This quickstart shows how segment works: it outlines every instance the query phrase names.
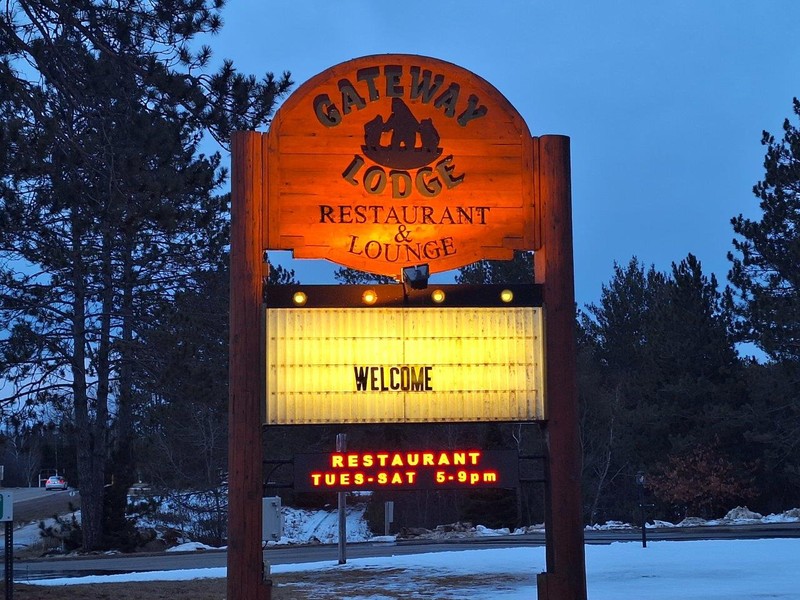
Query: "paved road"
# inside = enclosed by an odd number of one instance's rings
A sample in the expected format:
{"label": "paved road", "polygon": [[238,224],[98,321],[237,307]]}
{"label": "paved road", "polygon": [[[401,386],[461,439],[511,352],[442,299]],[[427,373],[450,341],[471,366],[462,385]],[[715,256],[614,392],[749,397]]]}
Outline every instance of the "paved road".
{"label": "paved road", "polygon": [[12,491],[13,497],[14,522],[19,523],[35,521],[51,517],[56,514],[64,514],[70,512],[69,505],[79,508],[80,504],[80,498],[75,490],[70,489],[63,491],[46,491],[42,488],[3,488],[3,491]]}
{"label": "paved road", "polygon": [[[170,570],[221,567],[226,565],[227,555],[225,551],[202,551],[187,553],[171,553],[78,557],[21,561],[15,564],[15,579],[19,581],[57,577],[159,570]],[[544,546],[544,534],[478,538],[467,540],[425,541],[410,541],[350,544],[347,548],[347,558],[374,557],[486,548],[522,546]],[[775,538],[780,537],[800,537],[800,523],[776,524],[728,527],[707,527],[648,530],[648,541],[671,540]],[[263,552],[265,559],[273,565],[320,561],[337,562],[337,545],[308,546],[272,547]],[[640,542],[640,531],[617,531],[586,531],[586,542],[590,544],[605,544],[617,541]]]}

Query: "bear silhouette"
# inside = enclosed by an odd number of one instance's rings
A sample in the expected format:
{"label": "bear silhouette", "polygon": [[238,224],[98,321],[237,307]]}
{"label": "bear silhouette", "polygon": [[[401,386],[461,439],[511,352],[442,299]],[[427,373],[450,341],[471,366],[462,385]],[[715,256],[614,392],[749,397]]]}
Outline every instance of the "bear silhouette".
{"label": "bear silhouette", "polygon": [[405,103],[399,98],[392,98],[392,113],[385,123],[384,131],[392,131],[390,147],[394,150],[398,150],[402,149],[409,150],[413,149],[416,145],[417,135],[420,125],[419,123]]}

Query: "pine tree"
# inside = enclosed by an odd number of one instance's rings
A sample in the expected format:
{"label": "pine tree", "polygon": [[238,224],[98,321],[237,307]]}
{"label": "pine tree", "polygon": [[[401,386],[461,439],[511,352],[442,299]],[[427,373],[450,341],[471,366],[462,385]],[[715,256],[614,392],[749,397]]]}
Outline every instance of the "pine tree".
{"label": "pine tree", "polygon": [[275,99],[289,88],[288,74],[278,82],[270,75],[260,82],[238,74],[229,62],[213,74],[205,73],[211,54],[206,46],[193,55],[188,48],[197,34],[215,32],[220,27],[220,1],[163,1],[21,0],[9,2],[0,18],[0,113],[4,118],[0,129],[0,319],[10,335],[2,340],[2,371],[17,387],[9,402],[62,402],[75,420],[85,550],[101,548],[105,543],[103,496],[114,493],[118,513],[125,482],[106,487],[112,475],[126,472],[108,467],[129,462],[137,390],[133,382],[133,349],[155,308],[189,283],[193,273],[217,259],[227,238],[225,198],[214,193],[225,177],[218,154],[206,157],[197,151],[206,130],[223,140],[233,128],[253,128],[262,124],[272,111]]}
{"label": "pine tree", "polygon": [[383,275],[378,275],[354,269],[342,267],[335,270],[334,277],[339,283],[347,285],[388,285],[398,283],[396,279]]}
{"label": "pine tree", "polygon": [[713,434],[715,447],[731,462],[743,462],[743,422],[735,417],[743,404],[740,364],[734,348],[727,290],[720,292],[714,276],[704,276],[700,262],[692,255],[672,266],[670,274],[644,269],[634,257],[625,269],[616,265],[613,281],[603,286],[600,304],[590,305],[582,317],[582,326],[581,398],[585,415],[583,433],[585,448],[593,449],[601,457],[591,456],[588,463],[594,471],[585,473],[588,488],[597,490],[589,505],[596,507],[603,503],[616,505],[618,518],[631,509],[634,499],[631,495],[633,474],[640,469],[655,471],[699,444],[711,444]]}
{"label": "pine tree", "polygon": [[[147,399],[141,408],[142,427],[139,448],[142,466],[139,471],[147,482],[166,489],[192,489],[205,492],[219,486],[221,472],[227,472],[227,443],[229,270],[224,260],[220,266],[196,273],[192,278],[192,286],[180,291],[159,306],[142,331],[136,349],[135,376],[140,393]],[[269,284],[274,285],[297,284],[294,271],[277,266],[270,267]]]}
{"label": "pine tree", "polygon": [[507,261],[491,260],[481,260],[459,269],[455,281],[460,284],[507,284],[517,283],[530,284],[534,282],[533,261],[531,252],[515,251],[512,260]]}
{"label": "pine tree", "polygon": [[[800,361],[800,129],[787,118],[783,125],[783,138],[779,140],[765,130],[762,140],[767,149],[764,161],[765,174],[763,180],[754,185],[754,193],[760,199],[761,219],[752,220],[740,215],[732,219],[733,230],[740,237],[732,242],[736,253],[728,253],[733,266],[728,277],[739,291],[744,338],[757,344],[774,360]],[[795,97],[793,104],[795,116],[800,118],[800,101]]]}
{"label": "pine tree", "polygon": [[760,219],[749,219],[740,215],[731,220],[738,238],[733,240],[734,251],[727,255],[733,264],[728,278],[738,290],[737,308],[742,338],[758,345],[770,359],[769,364],[748,366],[748,390],[752,404],[746,408],[752,421],[750,438],[761,448],[764,471],[770,475],[762,481],[768,509],[775,510],[796,501],[800,468],[800,448],[796,442],[800,433],[800,279],[800,122],[800,100],[793,98],[793,119],[784,119],[782,139],[763,131],[762,143],[766,148],[763,179],[753,187],[754,194],[760,199]]}

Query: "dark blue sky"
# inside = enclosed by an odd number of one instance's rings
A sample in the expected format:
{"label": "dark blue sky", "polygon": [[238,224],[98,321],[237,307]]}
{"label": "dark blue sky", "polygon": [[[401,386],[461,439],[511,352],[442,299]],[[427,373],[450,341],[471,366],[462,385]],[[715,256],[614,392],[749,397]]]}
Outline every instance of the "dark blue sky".
{"label": "dark blue sky", "polygon": [[[796,27],[800,21],[800,2],[793,0],[604,1],[424,1],[382,2],[374,0],[327,2],[316,0],[249,2],[231,0],[223,13],[225,28],[211,43],[217,59],[231,58],[240,71],[259,74],[289,70],[297,84],[340,62],[368,54],[403,53],[427,55],[455,63],[483,77],[508,98],[526,120],[533,134],[565,134],[572,138],[573,197],[577,301],[581,305],[598,299],[601,285],[610,279],[614,262],[627,263],[633,255],[663,271],[692,252],[724,284],[729,265],[725,255],[731,248],[730,218],[740,213],[756,218],[760,211],[751,187],[763,175],[762,129],[781,134],[782,121],[791,114],[792,97],[800,95],[800,46]],[[304,283],[331,282],[332,264],[294,260],[291,265]]]}

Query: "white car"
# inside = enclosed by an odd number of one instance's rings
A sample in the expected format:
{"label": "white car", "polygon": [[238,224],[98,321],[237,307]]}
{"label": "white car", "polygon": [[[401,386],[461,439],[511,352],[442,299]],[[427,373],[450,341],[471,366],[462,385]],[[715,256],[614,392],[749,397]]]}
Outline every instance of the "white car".
{"label": "white car", "polygon": [[45,490],[66,490],[68,487],[66,480],[61,476],[54,475],[48,478],[45,483]]}

